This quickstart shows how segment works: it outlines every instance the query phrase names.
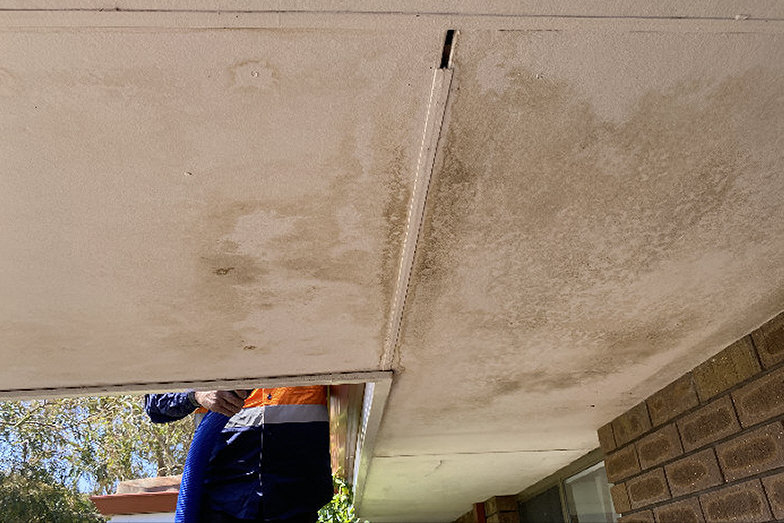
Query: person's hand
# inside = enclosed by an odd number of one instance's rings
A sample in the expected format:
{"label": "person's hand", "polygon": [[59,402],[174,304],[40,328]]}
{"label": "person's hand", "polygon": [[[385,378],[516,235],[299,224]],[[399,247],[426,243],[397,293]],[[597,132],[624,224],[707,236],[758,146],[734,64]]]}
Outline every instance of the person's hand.
{"label": "person's hand", "polygon": [[196,391],[194,394],[196,401],[203,407],[211,411],[220,413],[230,417],[237,413],[242,409],[245,399],[248,395],[247,391],[241,390],[230,391],[224,390],[215,390],[211,391]]}

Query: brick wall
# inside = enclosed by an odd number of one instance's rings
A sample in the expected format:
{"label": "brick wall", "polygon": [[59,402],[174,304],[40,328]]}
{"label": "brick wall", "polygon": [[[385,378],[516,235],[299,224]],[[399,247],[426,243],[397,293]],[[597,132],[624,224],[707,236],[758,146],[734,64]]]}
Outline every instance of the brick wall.
{"label": "brick wall", "polygon": [[519,523],[519,513],[515,496],[495,496],[482,503],[476,503],[471,510],[456,520],[455,523]]}
{"label": "brick wall", "polygon": [[605,458],[606,470],[616,511],[622,514],[621,523],[758,522],[784,519],[784,313],[747,336],[741,339],[600,429],[598,435]]}

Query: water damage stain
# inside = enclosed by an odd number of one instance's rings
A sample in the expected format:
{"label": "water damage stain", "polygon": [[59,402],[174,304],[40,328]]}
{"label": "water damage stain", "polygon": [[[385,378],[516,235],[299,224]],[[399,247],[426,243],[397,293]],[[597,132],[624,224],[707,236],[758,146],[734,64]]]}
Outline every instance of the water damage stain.
{"label": "water damage stain", "polygon": [[[264,318],[290,317],[293,322],[302,314],[311,321],[298,335],[302,337],[302,350],[316,349],[329,341],[318,337],[319,327],[339,321],[365,329],[369,325],[379,327],[377,341],[380,352],[385,310],[381,292],[383,277],[393,278],[389,269],[402,244],[408,193],[403,180],[403,152],[385,148],[372,166],[371,176],[364,177],[351,142],[346,139],[335,152],[335,157],[325,159],[323,168],[333,174],[319,193],[305,191],[303,196],[266,200],[233,200],[219,194],[211,195],[189,235],[194,258],[194,284],[187,294],[187,302],[173,304],[174,313],[160,315],[170,331],[172,345],[202,347],[206,358],[217,357],[207,347],[240,347],[245,354],[262,354],[258,344],[269,342],[264,333]],[[254,343],[240,341],[249,336]]]}
{"label": "water damage stain", "polygon": [[[711,322],[704,312],[682,306],[677,289],[658,289],[655,277],[671,263],[684,263],[701,253],[719,251],[742,257],[744,245],[731,237],[745,238],[766,225],[757,223],[748,210],[748,185],[739,180],[758,173],[759,163],[742,137],[758,123],[750,116],[772,111],[769,102],[784,92],[784,78],[772,71],[752,69],[714,83],[685,81],[663,92],[645,91],[624,121],[604,120],[576,87],[552,74],[543,81],[535,71],[518,67],[507,71],[507,86],[501,91],[482,91],[474,65],[460,62],[449,111],[449,128],[439,166],[432,182],[404,327],[404,347],[443,347],[451,339],[461,347],[486,347],[495,357],[524,358],[531,369],[548,360],[547,372],[514,372],[494,383],[487,372],[477,377],[477,386],[489,392],[541,391],[574,387],[589,380],[596,380],[676,346],[697,326]],[[443,357],[432,348],[423,357]],[[784,118],[780,106],[774,118]]]}

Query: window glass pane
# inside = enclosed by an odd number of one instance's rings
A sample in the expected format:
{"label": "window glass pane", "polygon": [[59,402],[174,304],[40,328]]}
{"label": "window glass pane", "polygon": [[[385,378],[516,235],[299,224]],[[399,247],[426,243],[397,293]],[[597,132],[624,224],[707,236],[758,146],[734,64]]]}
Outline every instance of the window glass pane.
{"label": "window glass pane", "polygon": [[563,517],[558,486],[555,486],[520,505],[520,514],[522,523],[563,523]]}
{"label": "window glass pane", "polygon": [[601,462],[567,479],[564,483],[566,497],[570,519],[570,523],[612,523],[618,520],[618,516],[614,510],[609,491],[609,486],[603,462]]}

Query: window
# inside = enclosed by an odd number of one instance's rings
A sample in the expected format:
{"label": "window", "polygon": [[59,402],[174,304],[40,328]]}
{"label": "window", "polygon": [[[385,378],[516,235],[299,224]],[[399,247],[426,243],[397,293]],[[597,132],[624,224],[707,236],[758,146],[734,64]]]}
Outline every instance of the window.
{"label": "window", "polygon": [[520,505],[520,514],[522,523],[563,523],[563,516],[559,490],[557,486],[551,488]]}
{"label": "window", "polygon": [[564,486],[570,523],[614,523],[617,519],[612,503],[609,490],[609,486],[603,462],[600,462],[564,480]]}
{"label": "window", "polygon": [[619,517],[615,512],[610,495],[610,486],[607,479],[601,449],[595,450],[581,457],[518,494],[520,520],[524,523],[616,523]]}

